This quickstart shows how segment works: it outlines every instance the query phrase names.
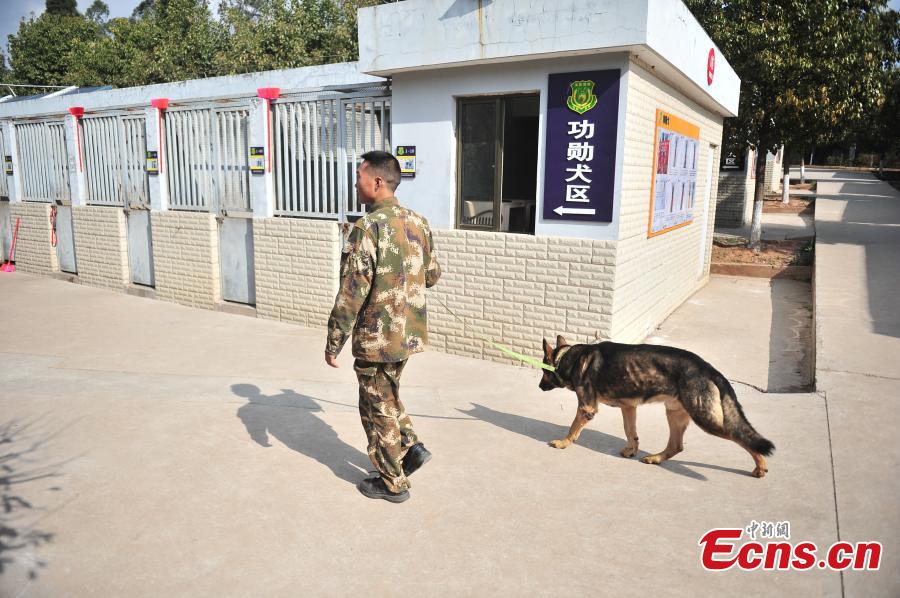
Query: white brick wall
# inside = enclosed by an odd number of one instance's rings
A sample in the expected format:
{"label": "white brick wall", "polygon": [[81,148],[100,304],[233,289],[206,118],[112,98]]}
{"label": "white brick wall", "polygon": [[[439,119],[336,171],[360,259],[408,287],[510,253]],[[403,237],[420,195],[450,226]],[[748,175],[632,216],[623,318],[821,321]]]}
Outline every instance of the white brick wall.
{"label": "white brick wall", "polygon": [[615,242],[455,230],[434,230],[435,250],[444,272],[439,282],[429,293],[442,299],[454,313],[465,321],[466,326],[450,315],[436,298],[428,300],[429,342],[432,347],[450,353],[518,364],[474,335],[484,336],[522,353],[540,357],[542,338],[555,339],[556,334],[563,334],[571,342],[594,342],[599,338],[608,338],[610,332]]}
{"label": "white brick wall", "polygon": [[767,159],[765,168],[764,177],[764,181],[765,189],[766,193],[771,192],[774,186],[773,183],[773,179],[775,175],[774,168],[775,164],[773,159]]}
{"label": "white brick wall", "polygon": [[749,180],[745,172],[720,172],[718,176],[719,182],[718,186],[716,212],[716,226],[736,228],[746,225],[745,214],[748,200],[747,191],[748,186],[747,181]]}
{"label": "white brick wall", "polygon": [[116,207],[109,207],[87,206],[89,207],[73,207],[72,211],[79,279],[82,283],[94,286],[120,290],[127,284],[129,271],[127,247],[127,232],[124,210]]}
{"label": "white brick wall", "polygon": [[773,177],[771,183],[771,192],[777,192],[781,190],[783,182],[784,152],[784,146],[776,154],[773,163]]}
{"label": "white brick wall", "polygon": [[775,155],[767,154],[767,158],[765,174],[765,188],[767,193],[776,192],[780,190],[783,182],[783,164],[782,160],[783,154],[783,150],[779,150]]}
{"label": "white brick wall", "polygon": [[337,271],[340,255],[340,234],[337,222],[290,218],[254,219],[254,237],[257,317],[295,322],[305,326],[325,328],[337,290]]}
{"label": "white brick wall", "polygon": [[750,224],[752,217],[755,182],[753,171],[755,151],[747,148],[745,159],[745,167],[743,171],[718,172],[718,182],[716,214],[716,221],[719,226],[736,228]]}
{"label": "white brick wall", "polygon": [[[708,248],[701,254],[701,225],[707,205],[706,177],[710,145],[721,146],[722,118],[699,106],[665,83],[657,79],[633,60],[630,65],[625,123],[625,144],[619,238],[617,252],[611,333],[612,339],[621,342],[639,342],[705,281],[708,271]],[[697,179],[697,194],[693,224],[650,238],[646,237],[649,217],[656,109],[661,109],[699,126],[701,143]],[[715,213],[713,205],[708,214],[705,244],[711,243]],[[715,161],[712,180],[713,187],[718,186],[717,163]],[[711,197],[716,198],[716,189],[712,188]],[[700,269],[702,258],[705,264],[701,275]]]}
{"label": "white brick wall", "polygon": [[51,243],[50,205],[46,203],[32,202],[12,202],[10,206],[11,224],[14,229],[17,218],[21,218],[14,258],[16,263],[16,268],[25,272],[44,275],[48,275],[59,271],[58,259],[56,249]]}
{"label": "white brick wall", "polygon": [[211,309],[221,300],[217,221],[213,215],[203,213],[167,211],[151,213],[151,232],[153,240],[153,255],[157,298],[195,307]]}

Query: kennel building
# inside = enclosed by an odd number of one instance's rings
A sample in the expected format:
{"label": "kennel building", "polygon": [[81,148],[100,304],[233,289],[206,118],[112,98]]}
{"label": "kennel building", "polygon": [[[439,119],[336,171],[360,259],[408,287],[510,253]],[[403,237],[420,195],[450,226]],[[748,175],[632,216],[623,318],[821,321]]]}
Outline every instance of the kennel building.
{"label": "kennel building", "polygon": [[[20,270],[209,309],[222,309],[324,329],[336,290],[342,225],[365,213],[353,194],[355,170],[364,151],[384,148],[399,156],[404,174],[397,197],[430,220],[444,275],[434,290],[475,330],[525,353],[538,353],[541,336],[567,335],[571,341],[640,341],[708,279],[723,119],[737,113],[740,80],[680,0],[411,0],[359,10],[360,61],[356,62],[0,103],[0,130],[4,162],[0,206],[4,244],[17,218],[20,222],[15,263]],[[503,361],[507,358],[471,335],[436,302],[429,303],[431,346],[447,352]]]}

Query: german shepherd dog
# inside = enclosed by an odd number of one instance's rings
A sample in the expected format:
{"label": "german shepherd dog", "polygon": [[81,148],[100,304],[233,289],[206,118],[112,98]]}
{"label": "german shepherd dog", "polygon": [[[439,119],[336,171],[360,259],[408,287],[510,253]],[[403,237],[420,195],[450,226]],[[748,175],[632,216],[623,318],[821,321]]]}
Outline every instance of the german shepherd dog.
{"label": "german shepherd dog", "polygon": [[555,349],[543,339],[544,363],[554,367],[555,371],[544,370],[539,386],[544,391],[562,387],[574,391],[579,399],[576,414],[567,437],[549,442],[550,446],[562,449],[575,442],[586,424],[595,416],[599,403],[621,408],[627,442],[620,454],[624,457],[633,457],[638,451],[638,438],[636,430],[636,408],[643,404],[661,402],[665,404],[670,433],[668,443],[663,451],[643,457],[640,461],[650,464],[658,464],[683,451],[683,434],[692,420],[706,432],[735,442],[750,453],[756,465],[751,475],[761,478],[768,472],[765,456],[770,455],[775,448],[773,443],[761,436],[747,420],[730,383],[723,375],[694,353],[671,347],[642,344],[633,345],[610,342],[569,345],[562,336],[558,336]]}

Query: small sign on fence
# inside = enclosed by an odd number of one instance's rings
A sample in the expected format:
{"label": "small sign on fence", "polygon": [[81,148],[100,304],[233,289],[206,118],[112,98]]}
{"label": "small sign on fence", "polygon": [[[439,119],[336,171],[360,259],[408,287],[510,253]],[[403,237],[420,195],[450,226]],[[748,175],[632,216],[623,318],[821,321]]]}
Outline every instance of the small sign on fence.
{"label": "small sign on fence", "polygon": [[158,151],[146,151],[146,169],[148,174],[159,174],[159,164]]}
{"label": "small sign on fence", "polygon": [[401,175],[403,177],[415,177],[416,171],[416,146],[397,146],[396,153],[396,157],[400,163]]}
{"label": "small sign on fence", "polygon": [[249,160],[249,164],[250,172],[254,174],[264,174],[266,165],[264,147],[260,146],[250,147]]}

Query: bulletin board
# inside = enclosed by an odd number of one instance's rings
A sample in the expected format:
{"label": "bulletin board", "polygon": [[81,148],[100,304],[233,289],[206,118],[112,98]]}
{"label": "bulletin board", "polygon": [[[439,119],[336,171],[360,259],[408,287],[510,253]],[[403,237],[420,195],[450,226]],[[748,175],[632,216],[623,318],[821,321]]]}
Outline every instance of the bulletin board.
{"label": "bulletin board", "polygon": [[662,110],[657,109],[654,136],[653,166],[651,184],[650,211],[648,230],[648,237],[652,237],[690,224],[693,220],[693,210],[697,193],[696,184],[700,144],[699,140],[700,132],[699,127]]}

